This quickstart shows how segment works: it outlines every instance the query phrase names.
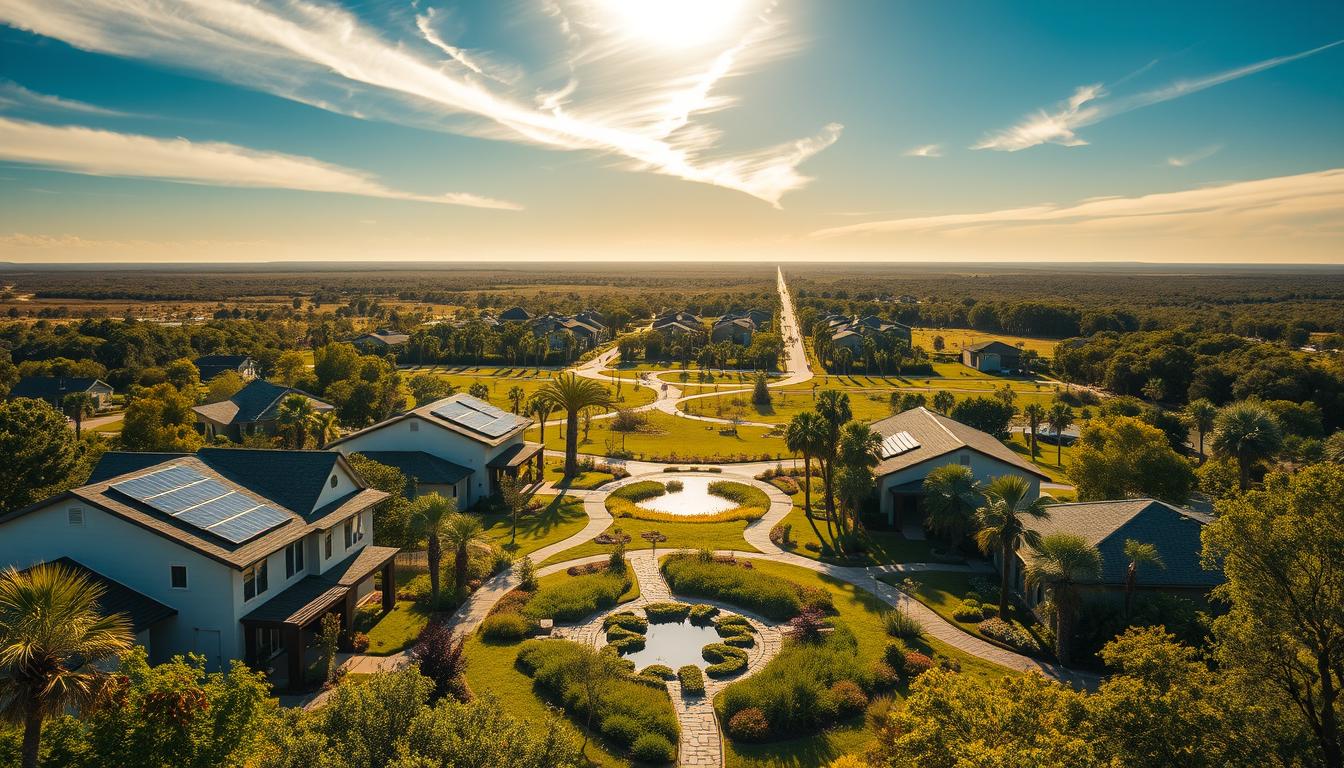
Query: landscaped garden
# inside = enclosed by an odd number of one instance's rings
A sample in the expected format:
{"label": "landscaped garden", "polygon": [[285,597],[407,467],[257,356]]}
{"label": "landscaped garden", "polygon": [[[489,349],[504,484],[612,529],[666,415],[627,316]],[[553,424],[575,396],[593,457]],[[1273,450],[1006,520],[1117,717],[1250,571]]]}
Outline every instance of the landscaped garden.
{"label": "landscaped garden", "polygon": [[[579,452],[607,455],[617,451],[627,452],[633,459],[677,463],[717,463],[739,461],[771,460],[791,455],[769,428],[741,426],[734,429],[730,425],[680,418],[658,411],[643,412],[644,426],[638,431],[623,433],[613,428],[614,419],[593,419],[585,432],[580,425]],[[562,430],[552,426],[546,429],[546,448],[560,452],[565,446]],[[536,439],[535,429],[529,432],[529,439]]]}
{"label": "landscaped garden", "polygon": [[680,475],[668,480],[643,480],[625,485],[611,492],[606,501],[607,509],[616,517],[658,522],[715,522],[748,521],[759,519],[769,510],[770,498],[765,492],[748,484],[698,475]]}
{"label": "landscaped garden", "polygon": [[514,558],[520,558],[543,547],[565,539],[583,529],[587,522],[582,499],[570,496],[553,496],[539,495],[531,498],[529,506],[533,510],[518,517],[516,540],[512,535],[512,517],[508,514],[490,514],[481,516],[484,536]]}

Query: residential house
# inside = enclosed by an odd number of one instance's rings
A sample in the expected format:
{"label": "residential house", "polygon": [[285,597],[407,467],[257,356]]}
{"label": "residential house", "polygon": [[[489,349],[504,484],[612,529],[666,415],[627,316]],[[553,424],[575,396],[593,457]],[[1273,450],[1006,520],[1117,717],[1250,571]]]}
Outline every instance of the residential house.
{"label": "residential house", "polygon": [[716,321],[712,327],[710,334],[710,340],[715,343],[730,342],[744,346],[749,346],[757,328],[756,324],[750,319],[746,317],[739,317],[731,318],[726,316]]}
{"label": "residential house", "polygon": [[547,314],[533,321],[532,326],[535,336],[546,339],[549,351],[562,351],[571,340],[575,349],[582,351],[594,348],[607,339],[606,327],[581,320],[578,316],[570,317]]}
{"label": "residential house", "polygon": [[259,374],[255,360],[248,355],[236,355],[214,354],[197,357],[193,362],[199,372],[201,381],[208,381],[223,373],[231,371],[236,373],[245,380],[255,379]]}
{"label": "residential house", "polygon": [[[395,585],[394,548],[373,546],[372,508],[387,495],[367,486],[341,455],[333,452],[204,448],[195,454],[110,452],[102,456],[86,484],[0,516],[0,564],[26,568],[45,562],[73,563],[111,588],[101,607],[106,612],[126,611],[154,663],[188,652],[203,655],[210,670],[221,670],[236,658],[273,672],[273,680],[281,686],[302,687],[308,649],[323,615],[337,613],[348,630],[359,602],[371,597],[378,574],[385,585]],[[383,609],[394,606],[395,588],[382,590]]]}
{"label": "residential house", "polygon": [[[1201,564],[1201,530],[1212,519],[1209,515],[1173,506],[1155,499],[1143,498],[1058,504],[1049,506],[1049,519],[1025,519],[1026,526],[1044,537],[1053,534],[1072,534],[1080,537],[1100,551],[1102,566],[1099,582],[1082,586],[1087,591],[1124,592],[1129,561],[1124,552],[1126,541],[1133,540],[1153,545],[1162,559],[1163,566],[1144,565],[1135,583],[1135,592],[1160,592],[1201,599],[1223,580],[1220,571],[1204,569]],[[1010,577],[1029,607],[1034,607],[1048,596],[1039,584],[1028,590],[1024,579],[1025,568],[1034,555],[1029,547],[1017,549]]]}
{"label": "residential house", "polygon": [[962,351],[962,363],[978,371],[995,373],[1021,370],[1021,349],[997,340],[990,340],[965,347]]}
{"label": "residential house", "polygon": [[651,325],[652,330],[659,330],[665,326],[679,324],[688,327],[703,328],[703,323],[700,317],[686,310],[665,312],[655,317]]}
{"label": "residential house", "polygon": [[912,345],[912,329],[908,326],[881,318],[875,315],[868,315],[860,318],[830,315],[821,320],[831,336],[832,346],[848,348],[857,356],[862,351],[863,339],[871,338],[879,349],[889,348],[895,340],[908,346]]}
{"label": "residential house", "polygon": [[922,529],[925,517],[923,482],[929,473],[940,466],[958,464],[969,467],[977,480],[984,483],[1002,475],[1019,475],[1029,482],[1033,498],[1039,495],[1041,481],[1050,478],[993,436],[919,406],[871,424],[871,428],[882,438],[880,462],[874,469],[880,504],[880,513],[892,527],[916,532]]}
{"label": "residential house", "polygon": [[530,484],[542,479],[543,463],[542,445],[524,440],[525,430],[533,423],[531,419],[510,413],[466,394],[457,394],[393,417],[334,441],[329,447],[343,454],[359,453],[396,466],[417,482],[419,493],[434,491],[457,500],[460,508],[465,509],[497,492],[503,476],[517,477]]}
{"label": "residential house", "polygon": [[102,410],[110,406],[113,393],[112,387],[99,379],[91,377],[22,376],[10,391],[9,398],[27,398],[44,400],[58,409],[62,409],[64,397],[73,394],[88,394],[93,398],[96,410]]}
{"label": "residential house", "polygon": [[277,419],[280,407],[285,398],[292,394],[300,394],[308,399],[315,412],[320,413],[334,410],[335,406],[297,389],[276,384],[257,378],[226,400],[192,407],[196,417],[197,428],[210,440],[220,435],[239,443],[245,436],[258,435],[274,436],[278,431]]}
{"label": "residential house", "polygon": [[408,342],[410,335],[385,329],[378,329],[370,333],[366,333],[351,340],[351,344],[364,353],[383,354],[394,351]]}
{"label": "residential house", "polygon": [[500,322],[528,322],[534,317],[522,307],[516,306],[501,313],[498,318]]}

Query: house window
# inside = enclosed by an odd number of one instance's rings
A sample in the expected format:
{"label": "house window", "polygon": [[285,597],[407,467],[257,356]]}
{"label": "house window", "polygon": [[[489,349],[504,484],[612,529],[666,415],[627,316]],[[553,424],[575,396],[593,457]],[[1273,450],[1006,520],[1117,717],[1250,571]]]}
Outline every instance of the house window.
{"label": "house window", "polygon": [[334,489],[338,484],[338,480],[337,475],[333,474],[330,479],[330,487]]}
{"label": "house window", "polygon": [[969,454],[961,454],[959,457],[959,463],[963,466],[970,466],[971,460]]}
{"label": "house window", "polygon": [[304,541],[300,540],[292,543],[287,546],[285,550],[286,572],[286,578],[292,578],[295,574],[304,571]]}
{"label": "house window", "polygon": [[324,557],[328,559],[332,557],[333,551],[333,536],[331,531],[327,531],[324,538]]}
{"label": "house window", "polygon": [[354,525],[353,520],[347,520],[344,524],[343,528],[345,549],[348,549],[354,544]]}
{"label": "house window", "polygon": [[84,527],[84,511],[79,507],[67,509],[67,521],[69,526],[74,527]]}
{"label": "house window", "polygon": [[278,628],[256,628],[256,653],[258,662],[268,661],[281,651],[280,632]]}
{"label": "house window", "polygon": [[409,431],[414,432],[419,432],[419,423],[413,420],[409,422]]}
{"label": "house window", "polygon": [[356,544],[363,541],[365,533],[364,528],[364,520],[361,514],[354,518],[355,524],[355,529],[354,540]]}
{"label": "house window", "polygon": [[170,565],[170,587],[173,589],[184,590],[188,588],[187,571],[186,565]]}
{"label": "house window", "polygon": [[244,582],[244,597],[246,601],[266,592],[268,588],[267,565],[267,560],[263,559],[256,564],[246,569],[243,574]]}

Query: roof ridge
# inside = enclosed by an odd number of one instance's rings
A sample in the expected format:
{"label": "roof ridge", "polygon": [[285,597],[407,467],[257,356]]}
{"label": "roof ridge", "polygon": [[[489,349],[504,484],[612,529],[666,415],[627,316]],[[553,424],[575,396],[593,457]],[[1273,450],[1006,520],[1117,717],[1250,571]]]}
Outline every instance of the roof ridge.
{"label": "roof ridge", "polygon": [[957,435],[935,414],[923,406],[917,406],[917,409],[922,412],[927,416],[950,436],[964,447],[966,446],[966,441]]}

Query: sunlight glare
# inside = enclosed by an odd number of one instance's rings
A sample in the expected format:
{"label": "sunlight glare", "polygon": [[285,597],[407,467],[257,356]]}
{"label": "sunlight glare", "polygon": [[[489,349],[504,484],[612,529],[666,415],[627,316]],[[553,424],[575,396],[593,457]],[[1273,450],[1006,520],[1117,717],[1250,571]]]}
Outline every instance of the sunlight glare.
{"label": "sunlight glare", "polygon": [[602,0],[601,5],[607,18],[618,33],[669,48],[689,48],[707,44],[723,37],[731,30],[748,3],[744,0]]}

